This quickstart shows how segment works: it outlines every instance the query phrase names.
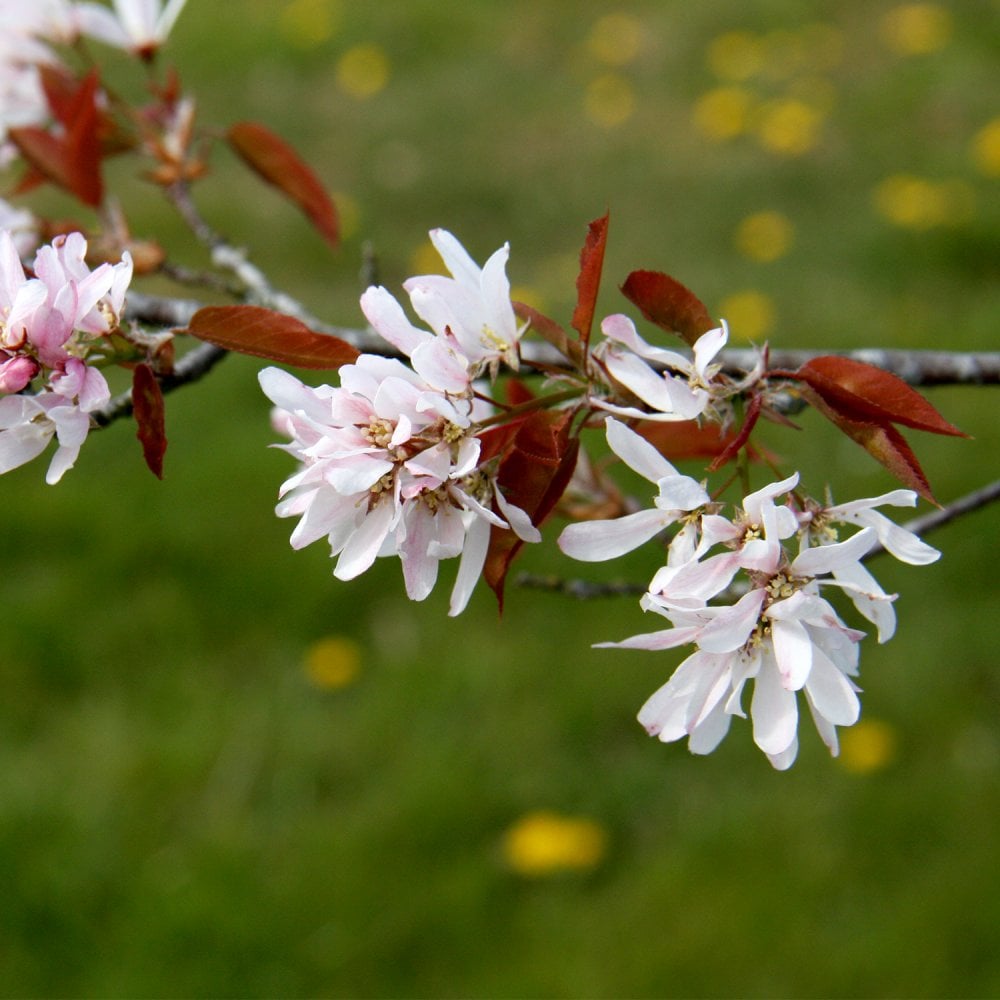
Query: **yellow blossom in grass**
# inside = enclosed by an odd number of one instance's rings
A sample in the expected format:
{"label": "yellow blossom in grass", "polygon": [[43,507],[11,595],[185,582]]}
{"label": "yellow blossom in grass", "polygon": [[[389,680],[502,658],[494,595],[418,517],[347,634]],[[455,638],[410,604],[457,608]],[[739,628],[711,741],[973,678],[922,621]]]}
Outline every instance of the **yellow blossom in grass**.
{"label": "yellow blossom in grass", "polygon": [[751,260],[763,263],[771,262],[778,259],[787,253],[794,239],[794,227],[786,215],[776,211],[763,211],[751,215],[742,220],[735,233],[734,240],[737,250],[744,256]]}
{"label": "yellow blossom in grass", "polygon": [[370,98],[385,88],[389,80],[390,66],[388,56],[381,47],[373,44],[360,44],[346,50],[337,62],[335,76],[338,87],[344,92],[359,100]]}
{"label": "yellow blossom in grass", "polygon": [[341,636],[329,636],[315,642],[306,650],[303,664],[306,675],[315,686],[326,689],[340,689],[353,683],[360,671],[361,663],[361,650],[357,642],[349,638]]}
{"label": "yellow blossom in grass", "polygon": [[952,19],[949,10],[940,4],[928,2],[914,2],[900,5],[889,10],[883,17],[880,24],[881,34],[887,46],[892,50],[903,55],[922,55],[938,50],[948,42],[952,29]]}
{"label": "yellow blossom in grass", "polygon": [[760,107],[756,122],[756,133],[761,144],[768,150],[778,154],[792,156],[801,155],[809,151],[817,144],[824,116],[820,109],[802,100],[795,98],[781,98],[766,102]]}
{"label": "yellow blossom in grass", "polygon": [[612,128],[621,125],[633,115],[635,104],[635,96],[631,84],[619,75],[612,73],[606,73],[596,78],[588,85],[585,96],[585,109],[588,117],[597,124],[606,128]]}
{"label": "yellow blossom in grass", "polygon": [[772,299],[765,294],[756,290],[746,290],[728,295],[719,306],[719,315],[726,318],[732,337],[755,342],[762,340],[774,327],[775,319],[775,309]]}
{"label": "yellow blossom in grass", "polygon": [[707,53],[707,62],[710,69],[720,79],[737,82],[744,82],[760,72],[764,61],[763,47],[760,40],[756,35],[742,31],[731,31],[718,36],[710,42]]}
{"label": "yellow blossom in grass", "polygon": [[888,723],[875,719],[865,719],[840,731],[840,752],[838,761],[845,769],[858,774],[867,774],[884,768],[892,761],[896,754],[897,740],[895,729]]}
{"label": "yellow blossom in grass", "polygon": [[525,815],[510,827],[503,836],[502,851],[506,865],[519,874],[531,877],[540,877],[564,871],[591,870],[603,860],[607,847],[607,834],[603,827],[590,819],[564,816],[545,811],[538,811]]}
{"label": "yellow blossom in grass", "polygon": [[640,50],[643,32],[641,22],[634,16],[620,11],[601,16],[594,24],[588,36],[586,43],[588,49],[595,58],[608,65],[619,66],[625,65],[634,60]]}
{"label": "yellow blossom in grass", "polygon": [[938,182],[908,174],[895,174],[880,182],[873,194],[873,201],[876,211],[892,224],[906,229],[925,230],[936,226],[961,224],[973,216],[975,208],[975,194],[967,182],[957,179]]}
{"label": "yellow blossom in grass", "polygon": [[291,0],[282,11],[280,25],[283,34],[293,44],[305,49],[317,47],[332,37],[341,14],[340,5],[336,0]]}
{"label": "yellow blossom in grass", "polygon": [[713,88],[699,97],[694,106],[693,113],[694,124],[702,133],[711,139],[722,140],[733,138],[746,130],[754,101],[752,94],[747,90],[733,86]]}
{"label": "yellow blossom in grass", "polygon": [[971,154],[973,162],[978,170],[983,174],[989,177],[1000,177],[1000,116],[990,121],[977,132],[973,138],[971,146]]}

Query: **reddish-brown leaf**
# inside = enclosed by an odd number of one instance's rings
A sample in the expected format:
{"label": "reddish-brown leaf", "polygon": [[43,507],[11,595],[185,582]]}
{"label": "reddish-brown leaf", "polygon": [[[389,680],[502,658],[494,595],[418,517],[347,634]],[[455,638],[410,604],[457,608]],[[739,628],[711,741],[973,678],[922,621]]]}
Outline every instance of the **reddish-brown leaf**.
{"label": "reddish-brown leaf", "polygon": [[666,330],[680,335],[689,345],[693,345],[702,334],[716,326],[704,304],[686,287],[668,275],[657,271],[638,270],[630,273],[621,288],[625,296],[636,305],[647,319]]}
{"label": "reddish-brown leaf", "polygon": [[576,283],[578,298],[572,319],[572,325],[579,334],[585,353],[589,344],[593,319],[601,278],[608,229],[609,213],[590,223],[585,243],[580,255],[580,271]]}
{"label": "reddish-brown leaf", "polygon": [[55,119],[68,128],[72,125],[76,96],[79,89],[76,78],[62,67],[55,64],[44,64],[37,64],[41,85],[50,111]]}
{"label": "reddish-brown leaf", "polygon": [[67,150],[63,141],[43,129],[32,126],[9,129],[8,136],[28,163],[29,167],[46,179],[66,189],[71,191],[71,181]]}
{"label": "reddish-brown leaf", "polygon": [[258,123],[246,121],[237,123],[229,128],[226,134],[229,144],[246,163],[262,178],[279,189],[300,208],[322,236],[334,248],[339,242],[338,216],[332,200],[315,173],[285,141]]}
{"label": "reddish-brown leaf", "polygon": [[167,445],[165,430],[164,400],[160,387],[151,367],[147,364],[141,363],[136,365],[133,371],[132,400],[134,417],[137,423],[137,437],[141,444],[147,466],[158,478],[163,479],[163,461]]}
{"label": "reddish-brown leaf", "polygon": [[9,130],[8,135],[30,166],[54,183],[75,195],[85,204],[97,208],[103,199],[103,183],[101,177],[100,115],[95,100],[98,81],[96,72],[92,72],[81,83],[75,94],[65,96],[66,105],[60,113],[66,115],[68,123],[65,134],[57,136],[44,129],[33,127],[26,127]]}
{"label": "reddish-brown leaf", "polygon": [[748,405],[742,426],[738,432],[708,466],[708,471],[714,472],[736,457],[741,449],[746,446],[750,436],[761,414],[762,400],[760,395],[755,394],[751,398]]}
{"label": "reddish-brown leaf", "polygon": [[[536,526],[540,525],[551,512],[566,488],[575,466],[580,440],[570,436],[572,416],[569,412],[535,411],[522,422],[510,450],[501,462],[498,474],[498,483],[508,501],[524,510]],[[483,575],[496,596],[502,612],[504,583],[510,565],[524,543],[511,530],[493,527]]]}
{"label": "reddish-brown leaf", "polygon": [[814,389],[830,406],[850,419],[895,423],[933,433],[956,436],[968,436],[944,419],[927,399],[897,376],[880,368],[848,358],[836,356],[821,356],[806,362],[797,372],[798,376]]}
{"label": "reddish-brown leaf", "polygon": [[825,398],[808,385],[803,391],[803,396],[847,435],[859,444],[902,483],[933,504],[938,505],[923,471],[915,455],[899,431],[888,422],[852,419],[841,410],[829,405]]}
{"label": "reddish-brown leaf", "polygon": [[[635,425],[635,431],[648,440],[671,462],[699,458],[716,458],[737,438],[737,432],[725,431],[717,424],[706,422],[702,424],[695,420],[674,422],[652,421],[642,421]],[[748,445],[747,454],[753,460],[760,460],[760,452]]]}
{"label": "reddish-brown leaf", "polygon": [[297,367],[322,370],[336,369],[355,360],[361,352],[339,338],[315,332],[293,317],[261,307],[245,305],[203,307],[191,319],[186,332],[225,349],[264,358]]}
{"label": "reddish-brown leaf", "polygon": [[578,363],[581,356],[580,348],[575,342],[571,341],[568,333],[560,324],[523,302],[515,301],[512,304],[516,316],[529,324],[529,328],[537,333],[565,357],[574,363]]}
{"label": "reddish-brown leaf", "polygon": [[83,81],[69,112],[72,117],[66,133],[66,143],[72,182],[71,190],[84,203],[97,208],[103,200],[103,182],[101,176],[101,145],[102,117],[96,103],[98,80],[97,72],[93,70]]}
{"label": "reddish-brown leaf", "polygon": [[532,401],[537,398],[535,394],[525,381],[519,378],[509,378],[504,384],[504,395],[507,402],[512,406],[518,406]]}
{"label": "reddish-brown leaf", "polygon": [[480,447],[479,462],[483,464],[498,456],[504,455],[513,443],[525,417],[521,417],[487,429],[479,434]]}

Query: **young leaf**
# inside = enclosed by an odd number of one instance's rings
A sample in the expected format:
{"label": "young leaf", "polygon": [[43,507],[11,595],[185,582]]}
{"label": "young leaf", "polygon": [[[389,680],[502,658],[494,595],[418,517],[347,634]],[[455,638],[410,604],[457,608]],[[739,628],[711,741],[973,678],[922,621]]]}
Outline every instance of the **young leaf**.
{"label": "young leaf", "polygon": [[593,319],[601,278],[606,242],[609,217],[607,212],[604,216],[590,223],[585,243],[580,256],[580,272],[576,283],[578,298],[572,319],[572,325],[579,334],[585,353],[589,344]]}
{"label": "young leaf", "polygon": [[339,240],[339,230],[336,209],[324,186],[313,171],[285,141],[258,123],[246,121],[237,123],[228,129],[226,136],[231,147],[258,175],[281,191],[299,207],[331,247],[337,247]]}
{"label": "young leaf", "polygon": [[738,455],[739,451],[746,445],[753,430],[761,414],[762,398],[759,394],[754,394],[749,401],[743,423],[738,432],[708,466],[710,472],[716,471]]}
{"label": "young leaf", "polygon": [[579,363],[581,353],[578,345],[570,339],[566,330],[555,321],[523,302],[515,301],[512,304],[516,317],[529,324],[529,328],[537,333],[564,356],[575,364]]}
{"label": "young leaf", "polygon": [[31,126],[8,130],[8,137],[16,145],[28,164],[47,179],[75,195],[83,203],[92,207],[98,207],[103,199],[103,184],[100,171],[101,161],[100,129],[101,118],[95,101],[98,80],[96,71],[88,75],[73,94],[64,96],[65,105],[60,104],[60,113],[68,119],[65,133],[58,136],[47,130]]}
{"label": "young leaf", "polygon": [[[521,425],[510,450],[501,462],[498,474],[498,483],[508,501],[526,511],[534,525],[539,526],[551,512],[565,490],[574,469],[579,448],[579,439],[569,435],[573,415],[566,411],[534,411]],[[524,543],[512,530],[493,527],[483,575],[496,596],[502,612],[504,584],[509,566]]]}
{"label": "young leaf", "polygon": [[132,398],[133,414],[137,423],[137,437],[141,444],[147,466],[158,478],[163,479],[163,460],[167,445],[165,430],[164,402],[160,386],[149,364],[142,363],[135,366],[133,373]]}
{"label": "young leaf", "polygon": [[966,437],[964,433],[943,418],[928,400],[896,375],[869,364],[838,356],[821,356],[810,360],[799,368],[797,375],[815,390],[834,409],[851,419],[896,423],[913,428],[939,434]]}
{"label": "young leaf", "polygon": [[680,335],[689,345],[693,345],[701,335],[716,326],[704,304],[686,287],[668,275],[657,271],[638,270],[630,273],[621,288],[624,295],[637,306],[647,319],[666,330]]}
{"label": "young leaf", "polygon": [[348,343],[338,338],[313,331],[300,321],[288,315],[260,307],[245,305],[203,307],[194,314],[185,332],[222,348],[302,368],[324,370],[335,369],[356,359],[360,352]]}
{"label": "young leaf", "polygon": [[915,455],[899,431],[888,422],[853,419],[844,412],[828,404],[825,398],[808,385],[803,391],[803,396],[847,435],[863,447],[874,458],[906,486],[931,503],[939,506],[932,492],[927,479]]}
{"label": "young leaf", "polygon": [[[697,420],[672,422],[656,421],[640,421],[635,427],[636,432],[649,441],[671,462],[700,458],[713,459],[725,452],[738,438],[738,433],[732,430],[724,431],[719,424],[705,422],[700,424]],[[769,451],[746,445],[747,454],[752,461],[759,461],[763,454],[772,457]]]}

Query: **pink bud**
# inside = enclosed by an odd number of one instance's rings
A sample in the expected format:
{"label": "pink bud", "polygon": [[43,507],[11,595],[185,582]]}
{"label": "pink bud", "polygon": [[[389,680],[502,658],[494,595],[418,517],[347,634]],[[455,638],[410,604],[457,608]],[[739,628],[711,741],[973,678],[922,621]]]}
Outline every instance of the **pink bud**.
{"label": "pink bud", "polygon": [[0,364],[0,393],[9,394],[17,393],[24,389],[32,380],[39,370],[39,364],[34,360],[25,356],[12,356]]}

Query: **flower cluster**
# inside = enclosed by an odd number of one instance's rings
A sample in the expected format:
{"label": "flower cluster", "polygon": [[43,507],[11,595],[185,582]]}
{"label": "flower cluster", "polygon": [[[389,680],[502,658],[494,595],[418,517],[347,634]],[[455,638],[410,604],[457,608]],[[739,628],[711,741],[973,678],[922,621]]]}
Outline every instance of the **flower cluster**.
{"label": "flower cluster", "polygon": [[[692,753],[710,753],[725,736],[733,715],[744,716],[741,693],[749,680],[754,682],[750,708],[755,742],[778,770],[790,767],[797,753],[798,691],[802,692],[820,735],[833,754],[838,752],[836,727],[854,724],[860,712],[857,695],[858,643],[865,633],[847,626],[821,592],[830,586],[842,590],[862,616],[876,626],[880,643],[888,640],[895,630],[894,596],[885,593],[860,561],[877,543],[902,561],[917,565],[933,562],[939,553],[874,509],[882,505],[913,506],[917,496],[908,489],[832,507],[796,497],[797,474],[748,495],[732,520],[723,516],[699,483],[678,473],[644,438],[610,417],[606,420],[608,444],[620,459],[658,488],[654,508],[612,520],[583,522],[566,527],[558,542],[564,553],[581,560],[604,560],[630,551],[672,524],[680,525],[668,546],[666,563],[654,576],[640,606],[665,617],[673,627],[601,646],[661,650],[694,644],[696,649],[641,709],[638,720],[664,743],[686,737]],[[840,541],[837,525],[861,528]]]}
{"label": "flower cluster", "polygon": [[42,70],[45,66],[65,73],[59,50],[85,36],[125,50],[138,57],[148,60],[163,44],[187,0],[170,0],[164,8],[159,0],[113,0],[113,9],[99,3],[64,0],[0,0],[0,22],[4,26],[0,36],[0,165],[6,165],[16,159],[17,151],[7,137],[10,129],[43,125],[50,120],[50,103],[43,83]]}
{"label": "flower cluster", "polygon": [[600,328],[606,339],[595,348],[595,355],[614,382],[628,390],[642,406],[624,405],[605,398],[594,398],[596,407],[620,416],[657,421],[685,421],[701,417],[709,411],[719,394],[720,386],[712,382],[722,366],[713,361],[728,341],[728,328],[725,322],[701,335],[694,345],[692,361],[677,352],[650,345],[638,334],[632,320],[620,313],[604,318]]}
{"label": "flower cluster", "polygon": [[[132,259],[126,251],[118,264],[103,263],[92,271],[86,263],[87,242],[79,232],[57,238],[37,251],[32,267],[33,277],[27,277],[11,235],[0,231],[0,472],[6,472],[36,458],[55,436],[59,446],[47,472],[47,482],[55,484],[74,463],[90,427],[90,414],[109,400],[108,383],[93,362],[100,359],[103,339],[118,329],[126,292],[132,276]],[[36,381],[42,384],[34,395],[27,391]]]}
{"label": "flower cluster", "polygon": [[452,616],[464,610],[485,562],[492,528],[511,529],[525,542],[541,538],[525,512],[507,501],[497,483],[497,463],[479,424],[493,412],[477,395],[473,380],[502,363],[516,366],[520,332],[511,305],[505,269],[508,247],[500,248],[481,270],[451,234],[438,230],[430,235],[452,275],[416,277],[405,283],[413,308],[434,332],[415,327],[386,288],[371,287],[360,300],[371,326],[410,362],[366,354],[340,369],[340,387],[309,388],[280,369],[266,368],[260,375],[261,388],[276,406],[275,425],[293,440],[285,448],[303,463],[301,470],[282,485],[278,516],[300,516],[290,541],[297,549],[325,536],[337,561],[334,573],[340,579],[351,579],[368,569],[379,555],[399,555],[407,593],[414,601],[426,598],[435,585],[440,560],[461,556],[450,607]]}

